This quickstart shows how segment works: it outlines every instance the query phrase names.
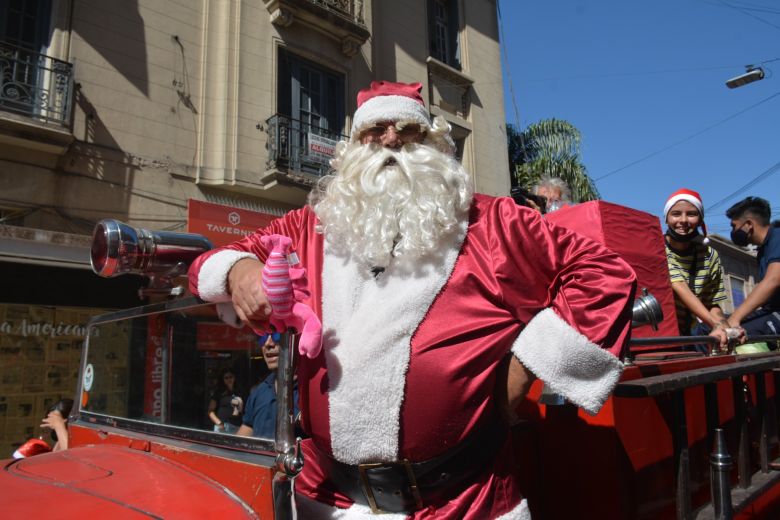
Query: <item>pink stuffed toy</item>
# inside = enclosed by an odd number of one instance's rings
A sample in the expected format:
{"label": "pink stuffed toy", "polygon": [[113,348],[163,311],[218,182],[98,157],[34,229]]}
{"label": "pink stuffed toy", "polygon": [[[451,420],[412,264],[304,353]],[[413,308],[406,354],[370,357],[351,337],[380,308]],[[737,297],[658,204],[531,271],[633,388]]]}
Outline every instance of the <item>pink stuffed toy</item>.
{"label": "pink stuffed toy", "polygon": [[290,267],[297,264],[297,256],[294,262],[288,261],[292,240],[285,236],[275,234],[261,237],[261,244],[270,252],[262,273],[262,284],[272,308],[270,323],[280,332],[284,332],[288,327],[292,327],[302,334],[299,343],[299,353],[313,359],[321,351],[322,327],[320,320],[308,305],[300,302],[308,296],[306,274],[306,270],[302,268]]}

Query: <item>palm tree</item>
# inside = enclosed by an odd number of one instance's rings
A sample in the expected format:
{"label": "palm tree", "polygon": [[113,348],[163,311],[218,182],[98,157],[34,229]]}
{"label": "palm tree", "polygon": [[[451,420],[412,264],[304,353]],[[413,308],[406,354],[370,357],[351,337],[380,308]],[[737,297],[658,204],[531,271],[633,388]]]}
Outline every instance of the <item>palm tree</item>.
{"label": "palm tree", "polygon": [[573,202],[581,202],[599,199],[600,195],[592,179],[588,176],[586,167],[581,163],[580,154],[581,135],[578,129],[566,120],[548,119],[531,124],[522,132],[510,124],[507,128],[510,169],[514,178],[513,183],[529,190],[543,177],[558,177],[565,181],[571,189]]}

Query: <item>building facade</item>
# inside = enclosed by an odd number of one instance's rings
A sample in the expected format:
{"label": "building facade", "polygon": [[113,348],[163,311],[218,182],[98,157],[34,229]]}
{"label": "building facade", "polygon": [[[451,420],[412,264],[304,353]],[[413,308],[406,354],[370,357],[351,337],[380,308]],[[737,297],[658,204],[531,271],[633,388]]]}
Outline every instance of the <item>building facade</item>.
{"label": "building facade", "polygon": [[755,249],[747,249],[736,246],[728,239],[716,234],[709,234],[710,244],[719,254],[724,273],[724,285],[728,299],[722,306],[725,313],[730,314],[740,305],[755,286],[758,275],[758,266]]}
{"label": "building facade", "polygon": [[[496,0],[167,0],[7,0],[0,3],[0,267],[10,287],[0,297],[1,352],[0,419],[14,425],[2,435],[4,444],[22,440],[33,424],[37,425],[47,403],[76,386],[72,352],[82,323],[94,312],[143,303],[136,293],[142,281],[136,277],[102,280],[89,270],[90,234],[100,218],[115,218],[140,229],[188,231],[194,204],[212,204],[228,208],[219,229],[238,230],[239,210],[274,217],[303,205],[310,189],[327,170],[334,145],[349,130],[357,92],[376,79],[422,83],[427,107],[450,122],[461,161],[474,175],[476,191],[493,195],[508,195],[509,184]],[[70,331],[59,343],[52,330]],[[56,379],[56,386],[38,383]]]}

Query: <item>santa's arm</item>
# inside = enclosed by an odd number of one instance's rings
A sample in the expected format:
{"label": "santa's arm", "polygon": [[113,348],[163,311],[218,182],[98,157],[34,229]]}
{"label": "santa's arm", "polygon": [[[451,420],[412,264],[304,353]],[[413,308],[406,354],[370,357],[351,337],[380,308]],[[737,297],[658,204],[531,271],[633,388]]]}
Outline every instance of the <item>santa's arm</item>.
{"label": "santa's arm", "polygon": [[[262,236],[276,233],[288,236],[295,242],[301,234],[307,214],[302,210],[292,212],[236,242],[204,253],[194,261],[189,270],[189,284],[191,292],[205,301],[227,303],[227,306],[222,306],[221,313],[228,315],[234,310],[239,320],[245,323],[266,319],[270,311],[270,306],[261,284],[261,270],[268,253],[260,240]],[[229,316],[222,319],[232,322]]]}
{"label": "santa's arm", "polygon": [[623,368],[619,357],[629,337],[632,305],[636,284],[635,273],[622,259],[602,245],[563,228],[553,226],[535,213],[504,204],[500,212],[504,231],[497,233],[494,260],[506,303],[525,326],[510,349],[523,366],[544,382],[550,389],[591,413],[596,413],[606,400],[620,377]]}

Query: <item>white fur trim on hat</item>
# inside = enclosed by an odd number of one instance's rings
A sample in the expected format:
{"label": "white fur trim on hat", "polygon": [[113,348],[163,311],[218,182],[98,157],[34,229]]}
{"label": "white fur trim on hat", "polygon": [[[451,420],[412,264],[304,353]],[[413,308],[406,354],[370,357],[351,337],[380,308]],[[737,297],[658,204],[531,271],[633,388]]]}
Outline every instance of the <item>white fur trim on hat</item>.
{"label": "white fur trim on hat", "polygon": [[355,111],[351,133],[352,141],[356,140],[360,131],[378,122],[387,121],[395,121],[414,122],[418,123],[426,129],[430,129],[431,125],[430,117],[424,106],[414,99],[404,96],[394,95],[377,96],[367,100]]}
{"label": "white fur trim on hat", "polygon": [[701,199],[689,194],[684,193],[680,193],[674,195],[668,199],[664,207],[664,217],[665,219],[671,209],[677,202],[682,201],[686,201],[690,203],[696,207],[700,214],[702,219],[704,218],[704,210],[703,205]]}

